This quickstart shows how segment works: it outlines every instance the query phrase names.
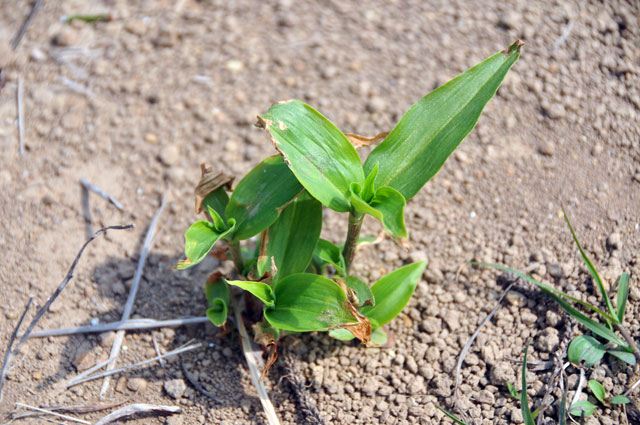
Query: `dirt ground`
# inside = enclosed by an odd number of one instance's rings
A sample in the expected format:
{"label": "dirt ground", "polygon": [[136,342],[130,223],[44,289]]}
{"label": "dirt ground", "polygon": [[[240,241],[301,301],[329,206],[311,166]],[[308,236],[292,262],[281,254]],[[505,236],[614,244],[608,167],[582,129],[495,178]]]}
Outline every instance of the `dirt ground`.
{"label": "dirt ground", "polygon": [[[200,176],[199,163],[206,161],[241,176],[265,156],[275,153],[267,135],[253,126],[255,116],[280,99],[299,98],[317,108],[344,131],[370,135],[389,130],[412,103],[453,76],[519,38],[526,42],[522,55],[471,134],[433,180],[408,205],[406,218],[413,250],[406,252],[389,241],[359,251],[353,271],[369,281],[411,260],[428,259],[429,265],[407,310],[388,327],[396,342],[389,348],[368,348],[314,334],[286,337],[281,350],[293,355],[307,394],[299,394],[280,379],[288,372],[281,364],[270,372],[266,383],[282,424],[309,422],[299,400],[314,404],[328,424],[452,423],[432,403],[451,408],[455,365],[461,348],[493,307],[507,284],[495,271],[469,268],[467,259],[500,263],[526,271],[558,287],[595,302],[598,298],[563,220],[560,209],[564,205],[587,252],[611,285],[623,270],[632,273],[626,323],[638,338],[640,305],[640,29],[636,1],[511,1],[498,5],[488,1],[455,0],[354,2],[241,1],[44,1],[15,53],[7,46],[31,9],[29,2],[1,1],[0,6],[0,63],[7,83],[0,93],[0,343],[3,351],[29,296],[41,306],[63,278],[89,230],[82,210],[80,178],[103,188],[123,205],[123,212],[91,193],[92,230],[106,225],[135,223],[135,230],[110,232],[92,243],[80,261],[75,277],[40,323],[39,329],[115,321],[121,316],[147,228],[164,195],[168,201],[133,310],[133,316],[160,319],[203,315],[206,308],[202,282],[213,267],[229,267],[212,259],[182,273],[171,270],[182,254],[184,230],[196,219],[192,191]],[[191,327],[127,333],[118,366],[155,356],[154,338],[164,353],[194,338],[205,347],[184,355],[185,369],[219,400],[208,398],[189,385],[182,392],[184,375],[178,359],[115,376],[105,400],[98,399],[101,380],[62,390],[58,384],[108,357],[114,334],[50,338],[29,341],[10,369],[0,410],[3,423],[18,402],[34,405],[96,405],[119,401],[182,406],[181,415],[136,417],[130,424],[266,423],[235,334],[220,337],[211,323]],[[519,405],[507,392],[507,382],[519,388],[518,365],[526,340],[532,337],[531,360],[548,360],[571,336],[566,316],[538,292],[518,282],[500,309],[479,335],[462,367],[461,406],[481,424],[522,423]],[[587,372],[617,395],[640,377],[633,369],[608,360]],[[22,78],[25,155],[18,151],[16,94],[18,78]],[[347,217],[328,213],[324,236],[338,243],[343,238]],[[64,24],[63,15],[109,12],[111,22]],[[606,408],[588,420],[587,424],[624,424],[622,410]],[[530,372],[528,393],[535,402],[541,400],[548,372]],[[635,392],[626,412],[631,424],[640,421],[640,397]],[[362,233],[375,236],[380,227],[369,218]],[[109,411],[78,415],[93,423]],[[569,386],[575,389],[579,371],[569,368]],[[48,423],[32,417],[15,423]]]}

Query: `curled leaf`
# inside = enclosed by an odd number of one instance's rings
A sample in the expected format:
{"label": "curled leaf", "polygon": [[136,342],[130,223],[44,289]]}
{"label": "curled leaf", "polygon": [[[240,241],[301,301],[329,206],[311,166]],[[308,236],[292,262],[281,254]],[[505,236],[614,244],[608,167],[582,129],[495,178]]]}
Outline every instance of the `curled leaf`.
{"label": "curled leaf", "polygon": [[345,300],[345,306],[357,320],[357,323],[346,323],[335,327],[338,329],[345,329],[350,332],[364,344],[368,346],[371,342],[372,327],[370,321],[362,314],[355,307],[349,300]]}
{"label": "curled leaf", "polygon": [[195,197],[195,205],[196,213],[200,213],[202,210],[202,206],[203,202],[207,196],[219,188],[224,187],[230,190],[234,177],[227,174],[222,171],[213,171],[212,167],[205,163],[201,163],[201,170],[202,176],[194,191]]}

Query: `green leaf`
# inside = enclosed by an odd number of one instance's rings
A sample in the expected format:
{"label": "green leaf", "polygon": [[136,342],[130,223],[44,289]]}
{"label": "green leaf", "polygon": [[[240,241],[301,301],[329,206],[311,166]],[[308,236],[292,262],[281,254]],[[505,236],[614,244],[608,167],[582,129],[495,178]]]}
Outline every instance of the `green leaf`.
{"label": "green leaf", "polygon": [[388,340],[388,336],[386,332],[382,327],[378,327],[372,331],[371,338],[371,342],[379,346],[383,346],[387,344]]}
{"label": "green leaf", "polygon": [[622,395],[617,395],[613,397],[610,400],[611,405],[626,404],[630,403],[630,399],[626,396],[621,394]]}
{"label": "green leaf", "polygon": [[277,270],[276,275],[273,279],[274,284],[288,275],[304,272],[310,263],[320,235],[322,224],[322,205],[305,191],[293,202],[285,208],[276,222],[270,227],[268,232],[267,255],[273,257]]}
{"label": "green leaf", "polygon": [[454,415],[443,409],[443,408],[436,404],[435,406],[458,425],[469,425],[458,418]]}
{"label": "green leaf", "polygon": [[378,163],[376,163],[365,179],[362,190],[360,194],[361,198],[368,203],[372,200],[375,194],[375,187],[374,183],[378,173],[379,167]]}
{"label": "green leaf", "polygon": [[522,386],[522,390],[520,396],[521,406],[521,410],[523,418],[525,425],[535,425],[534,419],[528,404],[527,390],[527,378],[526,380],[528,350],[530,341],[527,341],[524,352],[524,356],[523,360],[521,376]]}
{"label": "green leaf", "polygon": [[583,362],[586,367],[591,367],[601,359],[604,355],[606,350],[604,345],[591,336],[585,335],[581,335],[573,339],[568,349],[567,354],[569,361],[575,365],[579,365]]}
{"label": "green leaf", "polygon": [[636,362],[636,358],[631,348],[626,349],[622,347],[617,347],[614,349],[607,350],[607,353],[630,365],[635,366]]}
{"label": "green leaf", "polygon": [[546,293],[556,295],[577,303],[584,307],[589,309],[602,316],[606,321],[613,322],[612,317],[608,314],[600,309],[588,303],[569,295],[542,282],[537,281],[530,276],[512,268],[490,263],[476,262],[471,261],[471,264],[481,266],[493,268],[514,274],[527,281],[534,284]]}
{"label": "green leaf", "polygon": [[226,322],[230,300],[230,296],[229,287],[223,279],[219,279],[212,281],[208,281],[206,285],[206,297],[209,307],[206,312],[207,316],[215,326],[223,326]]}
{"label": "green leaf", "polygon": [[516,42],[505,51],[497,53],[425,96],[411,107],[381,144],[372,151],[364,165],[365,173],[369,173],[378,162],[380,167],[376,181],[376,187],[389,186],[400,192],[406,200],[411,199],[438,171],[452,152],[474,127],[485,105],[494,95],[508,71],[519,57],[521,42]]}
{"label": "green leaf", "polygon": [[357,212],[361,214],[369,214],[378,219],[386,230],[395,237],[400,238],[407,238],[407,233],[404,221],[404,210],[406,202],[402,195],[397,191],[390,187],[382,187],[376,191],[375,195],[369,203],[365,202],[358,193],[354,192],[358,187],[352,186],[351,202]]}
{"label": "green leaf", "polygon": [[[346,329],[340,328],[336,328],[338,329],[332,329],[328,331],[329,336],[335,339],[342,341],[349,341],[355,338],[355,337],[351,332]],[[372,331],[372,335],[373,337],[373,333]]]}
{"label": "green leaf", "polygon": [[260,119],[260,123],[269,132],[276,147],[283,155],[294,174],[311,195],[330,208],[340,212],[350,212],[349,191],[351,183],[364,184],[364,174],[358,153],[343,133],[331,122],[310,106],[296,100],[274,104]]}
{"label": "green leaf", "polygon": [[375,305],[375,299],[372,291],[370,287],[363,281],[355,276],[347,276],[344,280],[346,286],[352,290],[355,294],[358,301],[357,306],[358,308],[367,305],[371,306]]}
{"label": "green leaf", "polygon": [[599,401],[603,404],[606,404],[605,399],[606,395],[606,391],[601,383],[595,380],[589,380],[588,385],[591,391],[598,401]]}
{"label": "green leaf", "polygon": [[193,224],[185,233],[185,254],[188,259],[179,261],[175,268],[178,269],[185,269],[201,262],[216,243],[230,233],[234,228],[234,221],[230,220],[230,228],[222,232],[215,231],[214,224],[207,221],[202,220]]}
{"label": "green leaf", "polygon": [[280,156],[272,156],[261,162],[242,179],[233,192],[226,209],[226,216],[236,220],[236,229],[232,236],[234,240],[240,240],[247,239],[263,231],[276,221],[279,214],[279,210],[293,200],[301,192],[302,187]]}
{"label": "green leaf", "polygon": [[619,323],[617,314],[611,302],[601,279],[593,264],[586,254],[577,238],[573,228],[567,215],[563,208],[562,210],[567,224],[571,233],[572,237],[580,252],[583,260],[593,278],[597,284],[598,288],[610,314],[609,320],[613,321],[615,323]]}
{"label": "green leaf", "polygon": [[345,276],[345,262],[342,253],[342,249],[329,241],[320,238],[315,248],[314,255],[319,258],[322,262],[333,265],[339,276]]}
{"label": "green leaf", "polygon": [[[567,411],[566,407],[567,401],[567,393],[568,389],[565,387],[562,393],[560,404],[558,408],[558,425],[566,425],[567,419]],[[562,377],[559,379],[563,379]]]}
{"label": "green leaf", "polygon": [[569,410],[569,414],[573,416],[580,417],[586,417],[591,415],[596,411],[596,406],[590,402],[586,400],[579,400],[570,406]]}
{"label": "green leaf", "polygon": [[220,233],[221,233],[225,232],[228,228],[227,224],[223,218],[219,215],[217,211],[212,208],[211,206],[207,206],[207,208],[208,212],[213,224],[214,230]]}
{"label": "green leaf", "polygon": [[341,287],[333,281],[321,276],[310,274],[296,274],[289,276],[278,282],[274,290],[275,304],[274,308],[265,308],[264,316],[271,325],[280,329],[299,332],[314,331],[326,331],[332,328],[348,323],[358,322],[346,306],[347,296]]}
{"label": "green leaf", "polygon": [[213,191],[206,196],[201,205],[204,211],[209,211],[209,208],[213,209],[224,222],[226,222],[225,210],[227,205],[229,201],[229,197],[224,187],[220,187]]}
{"label": "green leaf", "polygon": [[261,282],[247,281],[227,281],[228,285],[236,286],[251,293],[263,302],[266,306],[271,307],[275,304],[275,298],[274,293],[271,287],[265,283]]}
{"label": "green leaf", "polygon": [[371,307],[367,306],[360,310],[370,321],[373,328],[381,327],[390,321],[401,312],[408,302],[414,291],[426,266],[426,262],[417,262],[402,267],[388,274],[373,284],[371,288],[375,301],[375,306]]}
{"label": "green leaf", "polygon": [[617,316],[619,323],[623,323],[625,312],[626,306],[629,290],[629,273],[624,272],[620,277],[618,282],[617,297]]}
{"label": "green leaf", "polygon": [[507,387],[509,392],[512,397],[518,400],[519,400],[521,396],[520,394],[510,382],[507,382]]}

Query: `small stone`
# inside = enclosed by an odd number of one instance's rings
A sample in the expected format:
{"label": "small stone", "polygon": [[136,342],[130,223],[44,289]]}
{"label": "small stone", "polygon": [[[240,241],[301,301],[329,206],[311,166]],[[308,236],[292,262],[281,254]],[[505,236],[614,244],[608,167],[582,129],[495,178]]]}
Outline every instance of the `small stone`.
{"label": "small stone", "polygon": [[420,251],[412,251],[410,254],[410,258],[412,262],[418,262],[423,261],[428,262],[428,259],[426,251],[422,250],[418,250]]}
{"label": "small stone", "polygon": [[164,165],[170,166],[175,164],[179,161],[180,157],[180,151],[178,145],[170,144],[162,149],[159,154],[159,158]]}
{"label": "small stone", "polygon": [[561,119],[566,116],[566,112],[565,108],[562,104],[558,103],[554,103],[550,105],[543,105],[543,110],[546,115],[550,118],[555,120],[556,119]]}
{"label": "small stone", "polygon": [[145,133],[144,140],[148,143],[155,144],[158,142],[158,138],[155,134],[151,133],[147,133],[146,135]]}
{"label": "small stone", "polygon": [[526,305],[527,303],[527,298],[522,293],[514,291],[509,291],[505,296],[505,298],[510,305],[518,307],[522,307]]}
{"label": "small stone", "polygon": [[129,32],[136,35],[143,35],[146,31],[147,26],[146,25],[144,20],[142,19],[132,19],[125,25],[124,29]]}
{"label": "small stone", "polygon": [[550,157],[553,156],[555,148],[553,143],[548,141],[542,144],[539,149],[540,154]]}
{"label": "small stone", "polygon": [[522,23],[521,19],[521,15],[515,11],[511,10],[502,15],[499,21],[499,25],[507,29],[517,29],[521,27]]}
{"label": "small stone", "polygon": [[144,378],[136,377],[128,380],[127,384],[127,388],[132,391],[135,392],[140,392],[145,390],[147,385],[147,381]]}
{"label": "small stone", "polygon": [[76,349],[72,362],[74,366],[78,371],[82,371],[87,369],[93,365],[91,353],[93,345],[90,341],[85,340],[84,342],[79,345]]}
{"label": "small stone", "polygon": [[564,273],[563,270],[562,266],[558,263],[551,263],[547,264],[547,270],[550,276],[554,278],[554,279],[558,279],[562,278]]}
{"label": "small stone", "polygon": [[495,398],[494,394],[490,391],[485,389],[486,390],[482,390],[475,394],[474,398],[478,402],[486,404],[493,406],[495,402]]}
{"label": "small stone", "polygon": [[182,425],[183,423],[183,419],[182,415],[172,415],[174,416],[170,416],[165,423],[167,424],[165,425]]}
{"label": "small stone", "polygon": [[559,345],[560,341],[558,330],[553,327],[546,327],[538,338],[536,342],[536,348],[542,351],[550,353],[557,349]]}
{"label": "small stone", "polygon": [[378,381],[375,377],[371,376],[367,377],[362,388],[362,390],[368,397],[372,397],[377,392],[379,385]]}
{"label": "small stone", "polygon": [[61,118],[60,122],[63,128],[68,129],[76,129],[81,127],[84,121],[83,116],[80,112],[67,112]]}
{"label": "small stone", "polygon": [[178,399],[182,397],[186,389],[186,385],[183,379],[174,379],[165,382],[163,387],[165,391],[168,395],[174,399]]}
{"label": "small stone", "polygon": [[416,376],[412,381],[409,386],[409,392],[414,395],[418,394],[422,394],[426,393],[426,387],[424,378],[421,376]]}
{"label": "small stone", "polygon": [[42,379],[44,375],[40,372],[34,372],[32,376],[33,380],[37,381]]}
{"label": "small stone", "polygon": [[115,388],[116,391],[120,393],[124,393],[126,388],[127,379],[123,376],[124,377],[120,377],[117,382]]}
{"label": "small stone", "polygon": [[126,289],[126,288],[123,282],[119,280],[115,280],[110,286],[110,288],[113,294],[117,295],[121,295],[125,293]]}
{"label": "small stone", "polygon": [[223,347],[222,353],[225,357],[230,358],[233,356],[233,352],[230,347],[225,347],[224,349]]}
{"label": "small stone", "polygon": [[619,249],[621,246],[621,236],[618,232],[614,232],[609,235],[607,239],[607,246],[613,249]]}
{"label": "small stone", "polygon": [[523,423],[523,418],[522,413],[520,408],[513,406],[510,411],[511,421],[512,423],[517,424]]}
{"label": "small stone", "polygon": [[244,63],[239,60],[230,60],[225,63],[225,66],[230,72],[235,73],[241,72],[244,68]]}
{"label": "small stone", "polygon": [[62,30],[53,37],[52,43],[56,46],[66,47],[75,45],[78,39],[78,34],[76,30],[70,26],[64,26]]}
{"label": "small stone", "polygon": [[433,334],[440,331],[442,328],[442,320],[438,318],[432,317],[428,317],[423,319],[420,324],[420,328],[430,334]]}
{"label": "small stone", "polygon": [[454,332],[460,328],[460,312],[454,310],[450,310],[443,318],[443,319],[451,331]]}
{"label": "small stone", "polygon": [[492,384],[497,386],[506,385],[507,382],[515,382],[515,374],[512,367],[508,362],[500,361],[493,366],[490,371],[490,379]]}
{"label": "small stone", "polygon": [[338,69],[334,66],[326,66],[328,67],[324,67],[321,71],[321,77],[324,79],[331,79],[335,77],[338,73]]}
{"label": "small stone", "polygon": [[368,102],[366,107],[368,112],[373,113],[382,112],[385,110],[386,106],[386,102],[383,98],[378,96],[374,96]]}
{"label": "small stone", "polygon": [[116,332],[110,331],[112,332],[104,332],[98,335],[99,343],[101,346],[106,347],[110,347],[112,346],[116,336]]}

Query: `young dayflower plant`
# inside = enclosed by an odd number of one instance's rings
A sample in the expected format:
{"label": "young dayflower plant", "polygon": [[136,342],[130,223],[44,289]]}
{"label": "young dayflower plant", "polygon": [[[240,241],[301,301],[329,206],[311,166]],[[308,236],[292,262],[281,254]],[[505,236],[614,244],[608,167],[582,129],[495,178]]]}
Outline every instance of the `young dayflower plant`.
{"label": "young dayflower plant", "polygon": [[[370,286],[350,272],[356,250],[363,239],[359,235],[365,215],[373,216],[394,239],[403,242],[408,238],[404,215],[405,204],[431,179],[474,126],[487,102],[493,97],[505,76],[518,58],[522,42],[517,42],[468,70],[415,103],[391,131],[372,138],[343,133],[330,121],[310,106],[298,100],[280,102],[258,117],[258,125],[268,132],[279,155],[267,158],[247,174],[228,196],[232,179],[203,167],[203,177],[196,190],[196,211],[205,213],[206,219],[193,224],[185,234],[185,258],[175,268],[183,269],[200,263],[220,240],[224,240],[238,271],[238,280],[213,274],[207,283],[208,315],[216,326],[224,324],[229,308],[230,286],[239,287],[261,301],[263,321],[256,328],[256,338],[271,347],[287,332],[329,331],[331,336],[344,340],[357,338],[365,344],[382,343],[387,339],[381,328],[399,314],[409,301],[426,266],[425,262],[409,264],[389,273]],[[323,206],[349,215],[345,241],[342,245],[320,238]],[[356,147],[381,142],[362,163]],[[240,242],[258,236],[255,248],[241,247]]]}

